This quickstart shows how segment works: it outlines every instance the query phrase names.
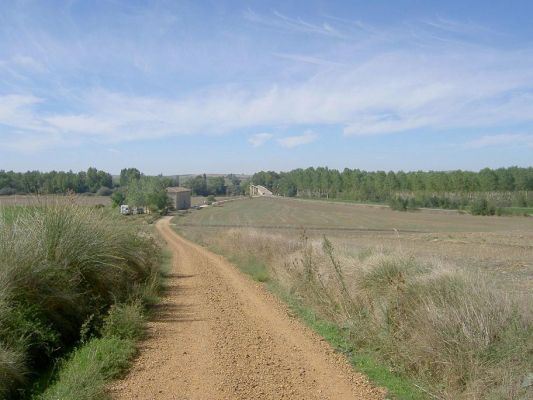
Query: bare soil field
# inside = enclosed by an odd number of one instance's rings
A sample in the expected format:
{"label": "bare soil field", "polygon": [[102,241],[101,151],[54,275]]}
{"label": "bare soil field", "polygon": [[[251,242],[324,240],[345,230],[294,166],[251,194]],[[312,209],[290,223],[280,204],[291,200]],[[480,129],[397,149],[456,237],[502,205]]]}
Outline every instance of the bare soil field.
{"label": "bare soil field", "polygon": [[384,391],[369,384],[366,377],[353,371],[345,359],[299,321],[289,316],[287,308],[262,286],[242,274],[223,258],[178,236],[169,226],[170,216],[157,222],[157,227],[173,253],[173,268],[167,293],[156,313],[156,318],[149,324],[149,338],[143,342],[139,356],[130,374],[112,386],[111,391],[115,399],[310,399],[383,399]]}
{"label": "bare soil field", "polygon": [[59,201],[73,201],[75,204],[91,206],[100,205],[111,205],[111,198],[108,196],[97,196],[77,195],[73,196],[57,195],[10,195],[8,196],[0,196],[0,206],[8,206],[21,205],[19,206],[46,204],[53,203]]}
{"label": "bare soil field", "polygon": [[178,228],[192,238],[200,238],[208,232],[212,235],[231,229],[251,228],[269,232],[293,236],[304,233],[312,237],[328,236],[345,252],[357,253],[366,249],[377,247],[403,251],[418,257],[430,259],[438,258],[441,262],[454,264],[468,269],[476,268],[498,274],[505,282],[511,282],[515,288],[529,288],[533,286],[533,217],[484,217],[467,215],[455,211],[427,210],[412,212],[397,212],[381,206],[306,201],[278,198],[254,198],[188,213],[175,219]]}

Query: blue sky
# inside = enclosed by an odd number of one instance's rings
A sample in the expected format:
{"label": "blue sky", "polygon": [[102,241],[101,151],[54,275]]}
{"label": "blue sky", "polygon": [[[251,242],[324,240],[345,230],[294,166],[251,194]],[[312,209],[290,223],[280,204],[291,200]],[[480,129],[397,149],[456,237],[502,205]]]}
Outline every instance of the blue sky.
{"label": "blue sky", "polygon": [[466,169],[533,164],[533,1],[303,1],[299,2],[235,1],[27,1],[0,1],[0,169],[80,170],[92,166],[115,173],[133,165],[147,173],[249,173],[263,169],[283,170],[312,166],[347,167],[371,170]]}

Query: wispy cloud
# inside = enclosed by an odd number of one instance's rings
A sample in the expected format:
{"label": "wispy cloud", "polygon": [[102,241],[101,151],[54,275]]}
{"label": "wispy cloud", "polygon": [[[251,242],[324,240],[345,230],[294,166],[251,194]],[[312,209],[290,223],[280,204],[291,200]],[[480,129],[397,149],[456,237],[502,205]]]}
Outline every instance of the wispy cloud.
{"label": "wispy cloud", "polygon": [[[239,38],[235,30],[225,35],[240,44],[216,42],[212,47],[225,56],[223,68],[211,59],[200,58],[212,53],[196,43],[176,47],[176,16],[158,15],[147,19],[145,14],[126,15],[124,24],[133,26],[130,37],[136,37],[137,29],[142,30],[141,41],[123,39],[107,26],[80,36],[55,37],[26,29],[14,38],[0,35],[0,70],[8,68],[10,74],[0,76],[0,140],[11,148],[32,149],[81,143],[111,143],[184,135],[213,135],[266,130],[276,133],[276,127],[283,126],[298,129],[327,124],[346,136],[381,135],[421,130],[428,133],[463,127],[480,129],[533,122],[533,47],[483,45],[474,40],[464,47],[456,34],[467,32],[470,40],[482,29],[474,24],[438,19],[385,28],[334,17],[301,18],[274,12],[265,15],[249,10],[244,13],[245,20],[254,23],[240,28],[256,30],[258,26],[282,31],[281,35],[301,38],[301,33],[326,38],[301,47],[288,40],[282,47],[276,39],[272,47],[255,49],[256,41]],[[280,146],[292,147],[315,140],[317,134],[308,133],[279,139]],[[229,71],[228,75],[210,75],[184,62],[182,50],[203,65],[216,65],[208,73]],[[260,133],[249,138],[249,143],[257,148],[273,138],[270,133]],[[250,58],[249,53],[263,57],[260,62],[235,63]],[[279,69],[279,57],[297,62]],[[252,70],[264,61],[263,75]],[[197,85],[188,88],[187,83],[190,76]],[[15,86],[14,73],[20,78]]]}
{"label": "wispy cloud", "polygon": [[474,140],[465,143],[465,148],[481,148],[493,146],[521,145],[525,145],[533,148],[533,134],[525,134],[519,133],[517,134],[506,134],[486,135]]}
{"label": "wispy cloud", "polygon": [[273,134],[269,133],[257,133],[259,134],[255,134],[248,139],[248,142],[254,147],[259,147],[263,145],[270,140],[273,136]]}
{"label": "wispy cloud", "polygon": [[274,53],[273,55],[277,57],[294,61],[305,63],[322,66],[341,66],[345,64],[339,62],[331,61],[316,57],[308,55],[294,54]]}
{"label": "wispy cloud", "polygon": [[312,143],[318,139],[318,135],[312,131],[308,131],[301,135],[290,136],[278,139],[277,140],[278,144],[286,148],[292,148],[306,144]]}
{"label": "wispy cloud", "polygon": [[453,20],[441,17],[435,17],[433,18],[427,18],[422,20],[421,22],[432,28],[451,33],[460,34],[490,33],[494,34],[495,32],[489,29],[485,26],[469,21],[465,22],[461,21]]}
{"label": "wispy cloud", "polygon": [[298,17],[295,18],[287,16],[279,12],[275,11],[270,15],[261,15],[249,9],[244,12],[244,16],[248,21],[264,25],[264,26],[296,32],[307,33],[326,36],[336,38],[345,38],[345,35],[327,22],[317,23],[312,23],[304,20]]}

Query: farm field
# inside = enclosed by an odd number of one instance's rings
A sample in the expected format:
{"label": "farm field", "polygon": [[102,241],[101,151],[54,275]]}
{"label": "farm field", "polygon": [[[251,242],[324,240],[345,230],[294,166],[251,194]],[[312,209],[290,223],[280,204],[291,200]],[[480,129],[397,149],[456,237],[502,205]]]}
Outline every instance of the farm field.
{"label": "farm field", "polygon": [[[206,204],[207,200],[207,196],[192,196],[191,199],[191,205],[193,206]],[[233,200],[237,199],[240,197],[232,196],[215,196],[216,201],[220,201]]]}
{"label": "farm field", "polygon": [[[371,353],[371,362],[355,363],[375,379],[374,383],[384,386],[400,398],[423,398],[430,397],[450,399],[491,398],[517,398],[525,393],[521,386],[523,369],[530,363],[531,313],[533,278],[533,217],[478,217],[453,211],[433,210],[401,212],[378,206],[320,201],[305,201],[274,197],[265,197],[242,200],[204,209],[181,213],[173,219],[174,228],[178,233],[227,257],[257,281],[270,283],[281,296],[304,307],[312,325],[319,316],[318,331],[331,338],[331,328],[335,333],[334,343],[354,346],[357,361]],[[396,371],[424,393],[391,383],[389,372]]]}
{"label": "farm field", "polygon": [[225,205],[223,209],[214,207],[200,214],[183,219],[199,225],[210,226],[248,226],[268,228],[280,227],[297,229],[301,227],[318,230],[391,230],[395,229],[408,232],[489,232],[496,231],[529,230],[533,229],[533,219],[527,218],[496,217],[482,218],[461,213],[451,210],[424,210],[409,212],[399,212],[391,210],[386,206],[354,204],[346,203],[263,197],[250,199],[243,201]]}
{"label": "farm field", "polygon": [[512,282],[518,289],[533,286],[533,217],[478,217],[447,210],[425,210],[413,212],[399,212],[380,206],[293,200],[280,198],[255,198],[225,204],[220,207],[213,207],[188,213],[175,219],[179,229],[189,236],[199,235],[208,231],[214,234],[222,230],[250,228],[257,230],[294,236],[304,231],[311,236],[319,237],[325,234],[346,250],[353,253],[373,247],[378,247],[398,249],[418,257],[433,258],[469,269],[476,268],[497,273],[507,282]]}
{"label": "farm field", "polygon": [[98,196],[76,195],[72,196],[58,195],[10,195],[8,196],[0,196],[0,206],[11,206],[16,205],[20,206],[31,205],[37,205],[50,204],[59,201],[70,201],[74,204],[86,206],[105,205],[111,205],[111,200],[110,196]]}

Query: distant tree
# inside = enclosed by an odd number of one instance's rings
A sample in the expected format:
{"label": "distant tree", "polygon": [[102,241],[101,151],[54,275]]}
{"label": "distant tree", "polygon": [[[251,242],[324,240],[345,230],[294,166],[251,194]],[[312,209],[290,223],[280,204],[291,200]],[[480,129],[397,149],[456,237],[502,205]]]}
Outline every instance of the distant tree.
{"label": "distant tree", "polygon": [[125,193],[121,190],[119,189],[112,193],[111,198],[113,207],[116,207],[125,204],[126,198],[126,197]]}
{"label": "distant tree", "polygon": [[141,178],[141,174],[139,170],[135,168],[126,168],[121,170],[120,175],[119,182],[120,186],[128,186],[131,181],[137,181]]}
{"label": "distant tree", "polygon": [[207,193],[209,194],[218,195],[222,195],[226,194],[226,188],[225,181],[224,177],[210,177],[207,181]]}
{"label": "distant tree", "polygon": [[236,176],[232,174],[231,174],[227,176],[227,181],[228,179],[229,183],[226,188],[226,194],[230,196],[234,196],[242,194],[241,182],[239,178]]}
{"label": "distant tree", "polygon": [[162,176],[152,177],[143,176],[139,179],[130,181],[127,189],[126,200],[130,206],[145,206],[154,210],[160,210],[165,208],[168,204],[169,200],[165,189],[168,187],[168,179],[161,177]]}
{"label": "distant tree", "polygon": [[200,175],[197,176],[187,181],[184,185],[185,186],[191,189],[193,195],[202,196],[207,196],[208,194],[207,183],[205,177],[205,173],[204,176]]}

